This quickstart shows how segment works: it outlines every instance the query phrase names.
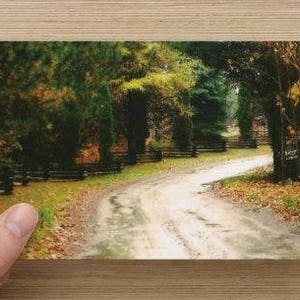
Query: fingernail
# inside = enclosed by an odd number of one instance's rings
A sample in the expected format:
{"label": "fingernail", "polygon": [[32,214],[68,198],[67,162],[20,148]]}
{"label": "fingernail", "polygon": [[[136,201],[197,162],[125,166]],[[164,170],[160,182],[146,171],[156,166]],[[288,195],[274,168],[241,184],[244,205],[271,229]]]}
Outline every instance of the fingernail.
{"label": "fingernail", "polygon": [[27,235],[31,233],[34,229],[36,225],[37,221],[37,214],[35,210],[32,206],[25,204],[19,204],[14,207],[12,207],[7,216],[5,222],[5,227],[15,236],[19,238],[25,237]]}

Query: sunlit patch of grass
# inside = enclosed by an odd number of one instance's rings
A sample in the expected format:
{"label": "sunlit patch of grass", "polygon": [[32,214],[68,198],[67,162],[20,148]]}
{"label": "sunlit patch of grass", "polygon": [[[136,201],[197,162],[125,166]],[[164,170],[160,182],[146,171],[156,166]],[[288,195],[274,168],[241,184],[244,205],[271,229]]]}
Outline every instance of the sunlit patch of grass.
{"label": "sunlit patch of grass", "polygon": [[166,159],[161,162],[142,164],[126,167],[121,173],[97,177],[90,177],[83,181],[59,182],[49,182],[31,183],[26,187],[19,187],[15,188],[13,195],[0,196],[0,213],[13,204],[24,202],[30,203],[38,209],[40,216],[40,221],[38,227],[23,254],[23,257],[38,258],[46,258],[51,247],[51,243],[55,235],[52,230],[54,225],[64,226],[65,223],[66,207],[78,200],[83,193],[87,191],[100,190],[111,186],[154,175],[161,173],[173,171],[179,168],[195,166],[200,166],[203,164],[222,162],[226,162],[234,159],[240,159],[258,155],[271,154],[270,147],[261,147],[257,149],[232,150],[221,153],[200,153],[199,158]]}
{"label": "sunlit patch of grass", "polygon": [[255,192],[251,191],[247,191],[245,194],[246,198],[251,201],[255,201],[256,202],[260,200],[261,198],[259,194]]}
{"label": "sunlit patch of grass", "polygon": [[284,208],[290,212],[293,216],[299,216],[300,214],[300,199],[299,194],[297,198],[297,196],[290,195],[288,196],[283,197],[281,201]]}
{"label": "sunlit patch of grass", "polygon": [[235,176],[237,177],[232,177],[226,178],[223,180],[222,180],[221,184],[225,186],[228,185],[234,185],[239,183],[240,182],[245,180],[246,179],[242,176]]}
{"label": "sunlit patch of grass", "polygon": [[53,220],[54,222],[55,214],[55,208],[50,204],[48,205],[42,206],[39,211],[40,218],[40,222],[43,224],[52,224]]}
{"label": "sunlit patch of grass", "polygon": [[271,181],[272,179],[271,173],[272,174],[270,165],[269,167],[264,167],[256,169],[255,171],[244,175],[241,175],[224,179],[221,183],[223,186],[250,182],[252,183],[259,182],[264,182]]}

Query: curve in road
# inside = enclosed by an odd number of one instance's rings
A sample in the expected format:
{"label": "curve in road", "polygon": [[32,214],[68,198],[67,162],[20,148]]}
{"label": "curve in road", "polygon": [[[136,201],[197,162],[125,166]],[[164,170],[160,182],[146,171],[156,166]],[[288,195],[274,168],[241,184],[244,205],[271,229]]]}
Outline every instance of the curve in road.
{"label": "curve in road", "polygon": [[79,257],[107,258],[154,259],[233,259],[266,258],[276,259],[283,258],[300,258],[300,236],[294,232],[290,226],[268,209],[263,209],[257,212],[249,211],[234,203],[217,197],[208,190],[213,182],[250,171],[252,169],[270,164],[272,159],[268,156],[260,156],[253,158],[233,161],[217,165],[176,171],[141,180],[136,183],[117,188],[98,200],[98,206],[95,225],[84,251]]}

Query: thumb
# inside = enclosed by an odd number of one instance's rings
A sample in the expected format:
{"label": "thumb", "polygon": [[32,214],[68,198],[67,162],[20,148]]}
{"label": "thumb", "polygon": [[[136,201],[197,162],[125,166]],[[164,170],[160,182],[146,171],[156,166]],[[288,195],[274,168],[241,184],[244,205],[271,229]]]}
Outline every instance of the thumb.
{"label": "thumb", "polygon": [[36,210],[31,205],[22,203],[24,204],[18,204],[13,206],[3,213],[0,217],[0,278],[6,274],[9,270],[15,261],[20,255],[26,243],[27,242],[36,226],[38,219],[38,214]]}

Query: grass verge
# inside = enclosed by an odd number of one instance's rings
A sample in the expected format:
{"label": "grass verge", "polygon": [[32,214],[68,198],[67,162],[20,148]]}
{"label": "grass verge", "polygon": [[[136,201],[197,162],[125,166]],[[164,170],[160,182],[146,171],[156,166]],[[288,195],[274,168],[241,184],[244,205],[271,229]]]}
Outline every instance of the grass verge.
{"label": "grass verge", "polygon": [[23,258],[49,258],[49,254],[57,251],[61,251],[61,242],[55,242],[59,233],[59,229],[67,227],[67,223],[77,222],[69,212],[69,207],[76,204],[79,200],[84,201],[84,194],[90,191],[103,189],[118,184],[164,172],[168,172],[180,168],[227,161],[271,153],[270,148],[266,146],[255,149],[232,150],[221,153],[201,153],[198,158],[168,159],[161,162],[155,163],[142,164],[125,168],[122,173],[99,177],[91,177],[83,181],[63,182],[52,182],[32,183],[26,187],[17,187],[13,195],[5,196],[0,196],[0,213],[13,204],[24,202],[30,203],[38,209],[40,215],[40,219],[38,227],[22,255]]}
{"label": "grass verge", "polygon": [[293,222],[300,222],[300,182],[296,182],[288,181],[284,184],[271,182],[271,168],[259,168],[249,174],[230,178],[223,180],[220,185],[216,188],[216,192],[220,195],[227,198],[240,203],[254,209],[265,207],[269,207],[282,216],[285,220]]}

